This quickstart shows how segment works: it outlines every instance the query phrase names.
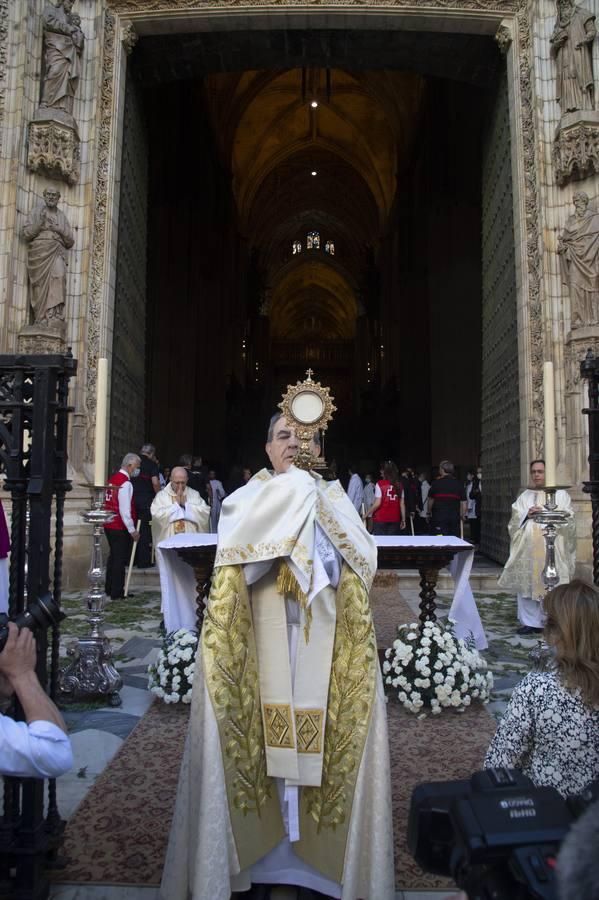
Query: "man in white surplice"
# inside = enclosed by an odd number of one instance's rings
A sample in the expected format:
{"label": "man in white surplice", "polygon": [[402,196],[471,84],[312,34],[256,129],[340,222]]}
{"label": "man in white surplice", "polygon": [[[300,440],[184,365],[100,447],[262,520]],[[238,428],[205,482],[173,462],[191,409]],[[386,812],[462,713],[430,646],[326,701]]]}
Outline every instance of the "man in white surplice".
{"label": "man in white surplice", "polygon": [[182,467],[176,467],[172,470],[169,484],[156,494],[151,506],[151,518],[153,542],[155,548],[161,541],[176,534],[183,533],[204,532],[208,531],[210,509],[198,492],[187,485],[188,477],[186,469]]}
{"label": "man in white surplice", "polygon": [[161,888],[163,900],[229,900],[230,891],[247,891],[253,883],[298,885],[341,900],[391,900],[395,897],[389,759],[385,704],[368,596],[376,568],[376,547],[341,486],[292,464],[300,446],[293,427],[279,414],[272,418],[266,448],[275,473],[262,469],[243,487],[226,498],[222,506],[214,573],[196,664],[190,724]]}
{"label": "man in white surplice", "polygon": [[[531,635],[543,631],[544,617],[541,600],[545,591],[541,576],[545,560],[545,544],[542,527],[532,519],[536,513],[541,511],[546,501],[545,487],[545,461],[535,459],[530,466],[532,488],[523,491],[512,506],[512,513],[508,527],[510,538],[510,554],[498,583],[500,587],[513,590],[517,593],[518,615],[521,626],[517,632],[522,635]],[[574,515],[572,513],[565,524],[558,528],[555,544],[556,565],[561,584],[568,583],[573,578],[575,566],[576,534]],[[565,490],[557,490],[556,495],[557,509],[571,511],[571,498]]]}
{"label": "man in white surplice", "polygon": [[166,551],[160,546],[163,541],[178,534],[208,532],[210,508],[197,491],[187,485],[188,475],[184,467],[174,467],[171,473],[170,483],[156,494],[151,506],[151,521],[153,544],[160,575],[161,589],[161,609],[167,633],[182,627],[192,629],[196,627],[193,571],[173,550]]}

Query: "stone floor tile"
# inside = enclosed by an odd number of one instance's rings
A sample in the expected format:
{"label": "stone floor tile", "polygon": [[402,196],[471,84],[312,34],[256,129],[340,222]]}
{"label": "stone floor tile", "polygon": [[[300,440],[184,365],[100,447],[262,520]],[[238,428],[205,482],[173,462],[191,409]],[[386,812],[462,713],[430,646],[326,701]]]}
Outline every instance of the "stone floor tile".
{"label": "stone floor tile", "polygon": [[57,779],[57,790],[58,806],[62,817],[68,820],[87,792],[121,746],[123,739],[115,735],[95,729],[89,729],[72,735],[71,740],[74,758],[74,765],[70,772]]}

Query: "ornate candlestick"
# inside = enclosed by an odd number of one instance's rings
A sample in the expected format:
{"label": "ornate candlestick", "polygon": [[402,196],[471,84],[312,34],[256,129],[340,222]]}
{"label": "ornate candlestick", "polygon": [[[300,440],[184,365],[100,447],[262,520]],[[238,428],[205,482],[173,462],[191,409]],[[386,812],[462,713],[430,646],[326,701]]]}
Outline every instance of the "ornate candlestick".
{"label": "ornate candlestick", "polygon": [[[555,557],[555,543],[558,528],[564,526],[572,515],[570,511],[557,509],[556,492],[562,487],[546,486],[544,490],[546,495],[546,501],[542,511],[533,516],[533,521],[541,526],[546,547],[545,562],[541,577],[544,585],[546,594],[558,585],[560,580]],[[549,645],[543,640],[539,640],[538,644],[530,653],[530,657],[537,668],[546,668],[552,655]],[[544,595],[537,599],[542,603]]]}
{"label": "ornate candlestick", "polygon": [[562,487],[545,487],[546,500],[543,511],[534,515],[533,520],[542,527],[546,548],[545,563],[541,577],[547,593],[558,585],[559,579],[555,559],[555,540],[557,536],[557,529],[566,524],[571,515],[570,511],[557,509],[555,494]]}
{"label": "ornate candlestick", "polygon": [[68,645],[67,654],[74,660],[60,672],[59,686],[62,693],[74,699],[78,696],[106,696],[110,706],[119,707],[122,701],[118,692],[122,686],[122,680],[112,661],[112,651],[109,638],[103,632],[105,602],[104,583],[104,571],[101,542],[103,527],[115,517],[112,512],[103,508],[106,489],[119,490],[115,485],[92,487],[92,508],[81,515],[84,521],[93,526],[93,537],[91,561],[88,576],[90,587],[86,598],[87,620],[90,627],[90,635]]}

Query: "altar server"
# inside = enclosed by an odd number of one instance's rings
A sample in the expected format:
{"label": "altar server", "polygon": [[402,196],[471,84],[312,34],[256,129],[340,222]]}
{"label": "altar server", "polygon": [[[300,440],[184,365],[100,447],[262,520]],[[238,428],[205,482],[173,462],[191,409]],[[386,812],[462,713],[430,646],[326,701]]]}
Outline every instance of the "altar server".
{"label": "altar server", "polygon": [[229,900],[231,891],[247,891],[253,883],[298,885],[342,900],[391,900],[395,897],[389,759],[385,704],[368,595],[376,568],[376,547],[341,485],[293,465],[300,444],[294,428],[282,415],[272,418],[266,447],[274,472],[264,469],[223,502],[212,587],[197,657],[190,724],[161,888],[164,900]]}
{"label": "altar server", "polygon": [[[521,624],[517,634],[526,635],[542,632],[544,623],[542,601],[545,591],[541,576],[544,567],[546,548],[541,526],[533,520],[534,514],[541,512],[546,501],[545,487],[545,461],[540,459],[532,461],[530,468],[532,487],[523,491],[514,503],[508,529],[510,537],[510,555],[498,582],[500,587],[515,591],[517,595],[518,617]],[[555,544],[556,565],[561,584],[570,582],[574,576],[576,545],[576,531],[573,513],[564,525],[559,527]],[[571,498],[565,490],[557,490],[556,495],[557,509],[571,511]]]}

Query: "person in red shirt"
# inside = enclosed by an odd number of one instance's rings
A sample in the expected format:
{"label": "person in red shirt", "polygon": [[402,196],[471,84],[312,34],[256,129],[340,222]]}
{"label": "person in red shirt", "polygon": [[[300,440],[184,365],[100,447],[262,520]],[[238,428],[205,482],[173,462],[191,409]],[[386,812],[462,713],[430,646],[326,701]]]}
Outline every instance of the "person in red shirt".
{"label": "person in red shirt", "polygon": [[105,525],[104,530],[109,546],[109,553],[107,561],[105,591],[113,599],[122,598],[125,584],[125,573],[131,551],[132,541],[139,541],[139,533],[136,529],[137,514],[135,508],[131,478],[139,476],[141,459],[138,454],[128,453],[123,459],[120,470],[110,477],[108,484],[116,486],[119,490],[107,490],[104,508],[111,510],[114,514],[113,520]]}
{"label": "person in red shirt", "polygon": [[377,483],[375,489],[375,499],[370,509],[366,513],[366,518],[373,517],[373,535],[396,535],[405,529],[405,505],[403,492],[397,467],[391,460],[383,464],[381,471],[381,478]]}

